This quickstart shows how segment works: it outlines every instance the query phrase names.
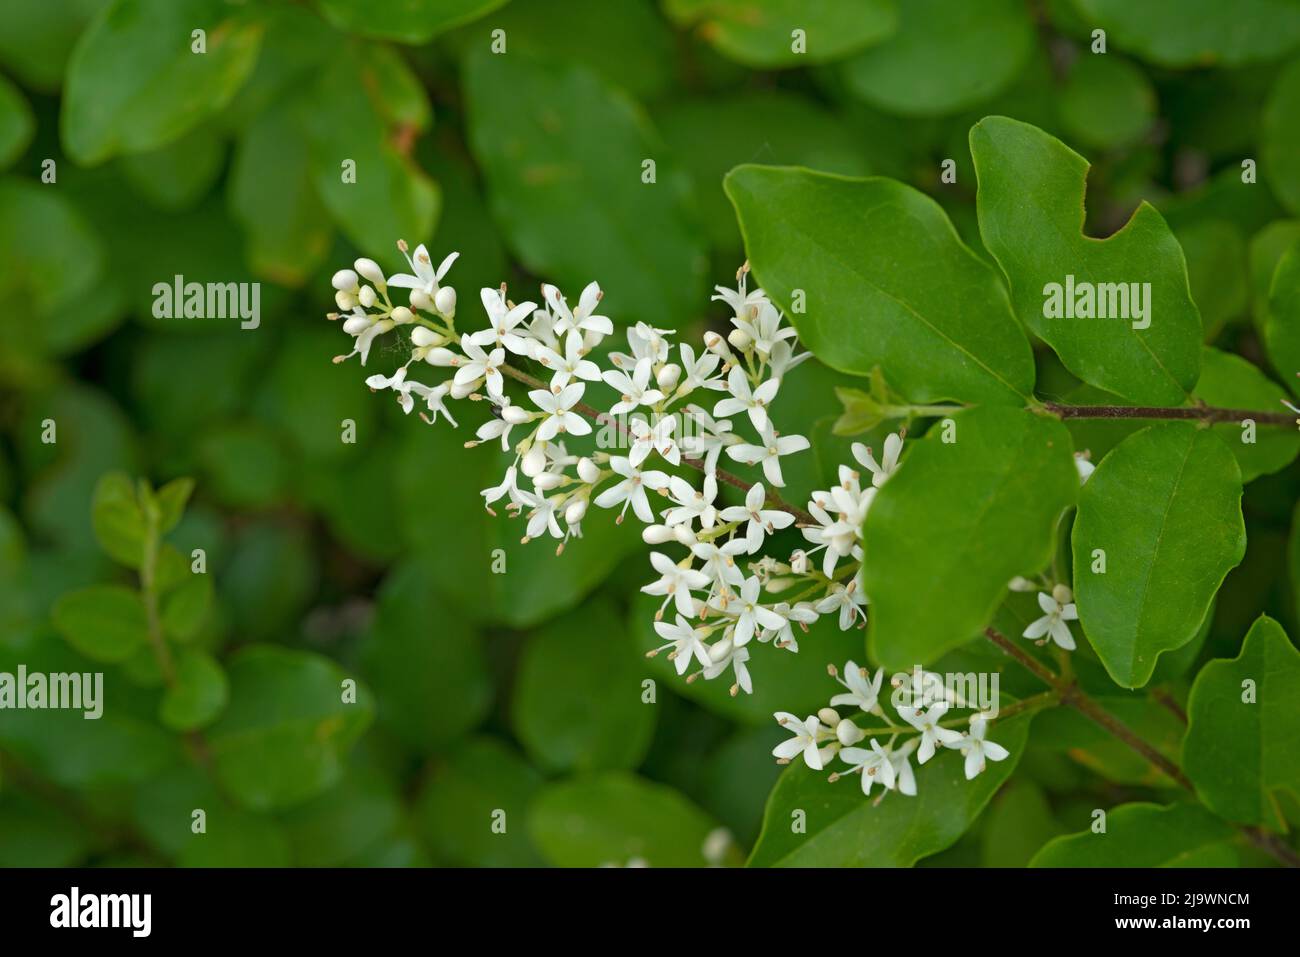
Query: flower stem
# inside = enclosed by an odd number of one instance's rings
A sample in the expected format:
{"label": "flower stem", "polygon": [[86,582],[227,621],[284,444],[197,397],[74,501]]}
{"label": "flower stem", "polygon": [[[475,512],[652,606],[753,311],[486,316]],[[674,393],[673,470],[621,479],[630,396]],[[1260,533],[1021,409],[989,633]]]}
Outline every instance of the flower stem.
{"label": "flower stem", "polygon": [[1044,402],[1042,407],[1058,417],[1065,419],[1150,419],[1193,420],[1211,423],[1239,422],[1249,419],[1261,424],[1288,426],[1295,424],[1295,416],[1286,412],[1257,411],[1205,406],[1177,407],[1081,406]]}

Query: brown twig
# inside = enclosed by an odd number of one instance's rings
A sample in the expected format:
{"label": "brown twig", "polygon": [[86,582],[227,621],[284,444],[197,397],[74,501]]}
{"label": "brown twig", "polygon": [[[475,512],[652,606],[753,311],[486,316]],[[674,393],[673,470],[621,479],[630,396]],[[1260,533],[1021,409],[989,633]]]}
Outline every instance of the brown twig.
{"label": "brown twig", "polygon": [[1192,420],[1214,423],[1240,422],[1248,419],[1260,424],[1281,425],[1288,426],[1296,423],[1296,417],[1291,413],[1220,408],[1205,406],[1177,407],[1079,406],[1045,402],[1043,407],[1058,417],[1065,419],[1141,419]]}

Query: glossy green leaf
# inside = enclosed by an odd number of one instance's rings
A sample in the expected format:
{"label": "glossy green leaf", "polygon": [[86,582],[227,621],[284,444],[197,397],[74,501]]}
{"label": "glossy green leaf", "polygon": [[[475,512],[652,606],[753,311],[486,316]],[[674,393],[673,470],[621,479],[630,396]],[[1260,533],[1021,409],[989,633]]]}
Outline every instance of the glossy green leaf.
{"label": "glossy green leaf", "polygon": [[436,576],[427,562],[410,561],[397,565],[381,587],[377,612],[362,652],[365,673],[376,694],[379,721],[407,745],[421,752],[442,747],[468,732],[484,719],[492,700],[492,684],[486,652],[480,635],[460,616],[448,612],[433,587]]}
{"label": "glossy green leaf", "polygon": [[[256,63],[263,28],[255,17],[217,0],[112,0],[81,36],[69,63],[61,125],[64,146],[77,162],[90,166],[120,152],[143,152],[168,144],[223,107],[238,90]],[[196,30],[206,31],[206,53],[194,52],[192,34]]]}
{"label": "glossy green leaf", "polygon": [[1059,105],[1062,125],[1070,136],[1085,146],[1109,149],[1129,145],[1142,137],[1154,120],[1157,96],[1143,71],[1123,58],[1112,54],[1096,56],[1082,51],[1069,72],[1060,94]]}
{"label": "glossy green leaf", "polygon": [[1147,803],[1129,803],[1107,811],[1104,832],[1089,830],[1056,838],[1043,847],[1030,862],[1031,867],[1231,867],[1239,863],[1232,843],[1235,833],[1231,827],[1196,804],[1182,803],[1163,806]]}
{"label": "glossy green leaf", "polygon": [[[1136,402],[1157,405],[1180,405],[1186,400],[1198,377],[1202,322],[1189,292],[1184,256],[1167,224],[1155,209],[1144,202],[1122,230],[1104,241],[1082,233],[1088,162],[1064,144],[1033,126],[995,115],[982,120],[971,129],[970,142],[979,181],[978,206],[981,236],[1009,279],[1012,301],[1021,320],[1051,345],[1068,369],[1084,381]],[[1112,318],[1071,318],[1064,305],[1075,282],[1075,304],[1094,300],[1096,313],[1104,302]],[[1054,301],[1062,306],[1061,317],[1047,317]],[[1143,299],[1145,316],[1140,319],[1135,299]]]}
{"label": "glossy green leaf", "polygon": [[1109,41],[1119,48],[1133,52],[1154,63],[1169,67],[1239,66],[1246,63],[1272,59],[1300,45],[1300,8],[1287,0],[1238,0],[1229,6],[1214,0],[1144,0],[1140,4],[1121,0],[1074,0],[1081,13],[1094,24],[1107,30]]}
{"label": "glossy green leaf", "polygon": [[196,635],[206,619],[213,600],[212,576],[206,574],[189,573],[183,581],[163,596],[160,609],[160,621],[166,635],[176,640],[187,641]]}
{"label": "glossy green leaf", "polygon": [[175,668],[175,682],[166,689],[160,705],[159,716],[163,724],[176,731],[189,731],[209,725],[227,704],[229,696],[229,685],[223,669],[211,656],[201,652],[186,650],[177,657]]}
{"label": "glossy green leaf", "polygon": [[291,806],[317,794],[339,781],[345,754],[373,719],[374,703],[369,691],[357,682],[355,703],[344,703],[343,681],[350,676],[332,661],[315,654],[263,645],[246,646],[227,663],[231,703],[207,733],[216,774],[224,790],[248,809],[270,810]]}
{"label": "glossy green leaf", "polygon": [[1213,342],[1226,325],[1245,314],[1249,295],[1247,269],[1247,250],[1242,231],[1236,224],[1220,219],[1205,219],[1175,228],[1175,235],[1184,252],[1192,297],[1202,317],[1205,341]]}
{"label": "glossy green leaf", "polygon": [[[1293,214],[1300,214],[1300,59],[1289,64],[1278,76],[1261,118],[1262,171],[1265,179],[1284,206]],[[1300,10],[1294,10],[1297,21],[1297,35],[1300,36]]]}
{"label": "glossy green leaf", "polygon": [[11,3],[0,5],[0,61],[26,85],[42,92],[56,92],[63,80],[66,64],[77,40],[87,25],[109,0],[49,0],[41,3]]}
{"label": "glossy green leaf", "polygon": [[1037,574],[1050,558],[1060,513],[1074,503],[1079,488],[1069,435],[1059,422],[1020,410],[981,407],[953,416],[952,442],[942,441],[947,427],[939,422],[924,439],[912,445],[898,472],[880,489],[871,506],[863,529],[865,554],[862,581],[870,603],[869,628],[871,657],[892,670],[906,671],[970,640],[991,622],[1013,576]]}
{"label": "glossy green leaf", "polygon": [[531,801],[543,784],[543,778],[511,748],[491,737],[474,737],[463,742],[435,767],[417,801],[416,813],[420,830],[441,862],[456,866],[493,866],[514,867],[539,866],[542,862],[528,834],[527,813]]}
{"label": "glossy green leaf", "polygon": [[1111,677],[1124,688],[1146,685],[1161,652],[1181,647],[1195,636],[1225,575],[1245,554],[1246,539],[1241,510],[1241,472],[1231,452],[1219,438],[1189,423],[1173,422],[1149,427],[1127,438],[1108,454],[1083,487],[1073,532],[1074,588],[1082,628]]}
{"label": "glossy green leaf", "polygon": [[283,815],[284,826],[292,847],[294,862],[299,867],[384,866],[380,864],[370,865],[367,857],[406,831],[403,804],[392,777],[381,768],[358,763],[350,767],[341,784]]}
{"label": "glossy green leaf", "polygon": [[921,767],[913,762],[917,795],[911,796],[889,791],[879,803],[862,793],[859,777],[851,775],[832,784],[827,780],[828,772],[814,772],[799,762],[786,768],[769,798],[763,830],[749,860],[749,866],[834,867],[906,867],[953,844],[963,835],[1014,769],[1024,749],[1031,717],[1022,715],[991,723],[986,736],[1011,752],[1002,762],[988,762],[986,770],[971,781],[965,779],[961,754],[942,751]]}
{"label": "glossy green leaf", "polygon": [[1294,395],[1300,396],[1300,240],[1296,240],[1280,260],[1274,274],[1270,291],[1270,303],[1265,335],[1270,360]]}
{"label": "glossy green leaf", "polygon": [[1024,867],[1044,843],[1062,832],[1062,825],[1055,817],[1046,797],[1038,786],[1022,777],[1015,777],[996,795],[985,816],[981,827],[982,867]]}
{"label": "glossy green leaf", "polygon": [[316,0],[327,19],[342,29],[363,35],[413,44],[425,44],[437,35],[481,17],[505,4],[507,0]]}
{"label": "glossy green leaf", "polygon": [[1207,662],[1198,675],[1188,703],[1189,726],[1184,744],[1182,766],[1206,806],[1227,820],[1285,831],[1288,825],[1280,802],[1285,795],[1294,800],[1300,796],[1300,717],[1294,704],[1300,696],[1300,654],[1278,622],[1262,615],[1252,626],[1236,659]]}
{"label": "glossy green leaf", "polygon": [[1019,0],[988,0],[979,4],[953,4],[943,0],[907,0],[898,4],[899,20],[898,32],[844,64],[844,80],[851,91],[880,109],[906,116],[931,116],[956,112],[983,102],[1008,86],[1026,62],[1035,37],[1029,12]]}
{"label": "glossy green leaf", "polygon": [[125,473],[115,472],[104,475],[96,485],[92,507],[92,525],[99,544],[109,556],[131,568],[138,568],[141,563],[149,530],[147,521],[137,498],[134,484]]}
{"label": "glossy green leaf", "polygon": [[723,0],[668,0],[665,6],[668,16],[680,25],[691,27],[724,55],[746,66],[757,68],[787,67],[834,61],[887,38],[898,28],[899,13],[893,0]]}
{"label": "glossy green leaf", "polygon": [[[1033,389],[1034,373],[1029,344],[1010,311],[1005,293],[994,272],[961,243],[941,207],[921,193],[887,178],[852,179],[795,168],[741,166],[728,175],[725,188],[737,210],[749,259],[759,283],[789,314],[805,346],[830,367],[864,376],[879,364],[889,382],[912,401],[923,402],[944,398],[1019,405]],[[802,290],[806,312],[791,308],[796,290]]]}
{"label": "glossy green leaf", "polygon": [[[598,279],[604,292],[603,311],[619,322],[662,322],[664,316],[690,316],[704,300],[704,245],[688,208],[681,179],[638,106],[584,67],[542,65],[522,55],[495,56],[480,50],[467,58],[464,75],[468,102],[471,144],[486,176],[493,213],[523,264],[574,297],[587,283]],[[645,160],[655,160],[654,182],[642,182]]]}
{"label": "glossy green leaf", "polygon": [[624,772],[608,772],[550,785],[534,797],[529,813],[529,830],[538,848],[551,864],[563,867],[584,867],[644,865],[659,867],[698,867],[707,864],[703,851],[706,838],[716,825],[702,811],[677,791]]}
{"label": "glossy green leaf", "polygon": [[24,151],[34,134],[34,122],[30,106],[20,90],[0,75],[0,170],[12,164]]}
{"label": "glossy green leaf", "polygon": [[200,202],[221,175],[225,164],[226,144],[217,132],[208,127],[200,127],[156,150],[120,157],[119,166],[124,176],[136,191],[159,209],[178,212],[192,208]]}
{"label": "glossy green leaf", "polygon": [[76,649],[95,661],[118,662],[126,660],[149,640],[144,606],[137,592],[124,587],[103,585],[86,587],[63,596],[54,607],[53,618],[55,625]]}
{"label": "glossy green leaf", "polygon": [[1290,247],[1300,239],[1300,220],[1276,220],[1258,231],[1249,241],[1248,255],[1253,316],[1256,328],[1262,332],[1266,327],[1269,319],[1269,293],[1278,262]]}
{"label": "glossy green leaf", "polygon": [[[1251,362],[1237,355],[1206,347],[1203,352],[1201,377],[1196,389],[1196,397],[1213,407],[1260,411],[1284,411],[1280,403],[1286,396],[1285,390],[1264,374]],[[1241,469],[1243,482],[1249,482],[1260,476],[1279,471],[1295,459],[1300,452],[1300,430],[1257,424],[1254,429],[1243,428],[1240,421],[1217,424],[1212,429],[1232,451]]]}

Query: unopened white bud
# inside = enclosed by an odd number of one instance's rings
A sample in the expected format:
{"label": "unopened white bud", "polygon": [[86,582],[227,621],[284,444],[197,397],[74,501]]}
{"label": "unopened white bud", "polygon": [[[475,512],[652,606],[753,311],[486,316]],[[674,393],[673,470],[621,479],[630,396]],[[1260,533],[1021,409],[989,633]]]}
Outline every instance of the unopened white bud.
{"label": "unopened white bud", "polygon": [[383,287],[387,284],[382,270],[376,262],[367,258],[361,258],[356,260],[354,264],[356,272],[369,281],[379,287]]}
{"label": "unopened white bud", "polygon": [[1056,584],[1052,591],[1052,596],[1061,606],[1071,603],[1073,600],[1072,590],[1064,584]]}
{"label": "unopened white bud", "polygon": [[553,472],[543,472],[533,477],[534,484],[537,490],[542,491],[551,491],[558,487],[563,482],[563,476]]}
{"label": "unopened white bud", "polygon": [[457,300],[457,295],[455,289],[451,287],[441,287],[435,295],[434,302],[438,312],[449,317],[453,316],[455,311]]}
{"label": "unopened white bud", "polygon": [[339,291],[354,291],[358,285],[358,278],[357,273],[352,270],[344,269],[336,272],[331,279],[331,284],[333,288]]}
{"label": "unopened white bud", "polygon": [[366,330],[371,324],[371,319],[367,316],[352,316],[343,323],[343,329],[347,334],[355,336],[360,334]]}
{"label": "unopened white bud", "polygon": [[697,539],[694,533],[688,525],[684,524],[680,524],[673,527],[674,538],[683,546],[690,547],[697,543]]}
{"label": "unopened white bud", "polygon": [[414,322],[415,317],[409,308],[402,306],[398,306],[392,310],[391,317],[394,323],[399,324],[408,324]]}
{"label": "unopened white bud", "polygon": [[836,711],[829,707],[822,707],[817,713],[818,720],[828,728],[834,728],[840,723],[840,717]]}
{"label": "unopened white bud", "polygon": [[546,458],[543,448],[539,445],[533,445],[523,457],[521,463],[521,471],[530,478],[536,477],[544,471],[546,464]]}
{"label": "unopened white bud", "polygon": [[457,400],[464,399],[473,393],[477,386],[477,381],[470,381],[462,383],[456,383],[453,381],[450,387],[450,397]]}
{"label": "unopened white bud", "polygon": [[585,499],[579,499],[570,504],[565,510],[564,517],[567,524],[572,526],[580,522],[586,514],[589,502]]}
{"label": "unopened white bud", "polygon": [[358,303],[355,295],[351,292],[337,291],[335,294],[335,302],[340,310],[346,312],[351,311]]}
{"label": "unopened white bud", "polygon": [[530,420],[530,413],[525,409],[521,407],[512,405],[503,407],[500,411],[502,419],[511,425],[520,425]]}
{"label": "unopened white bud", "polygon": [[458,357],[457,355],[447,348],[432,348],[424,357],[425,362],[432,366],[439,367],[448,367],[452,365]]}
{"label": "unopened white bud", "polygon": [[728,342],[737,349],[744,351],[752,346],[753,341],[749,334],[742,329],[736,328],[731,331],[727,338]]}
{"label": "unopened white bud", "polygon": [[409,301],[412,309],[416,309],[429,311],[432,304],[432,301],[427,293],[421,289],[412,289],[410,292]]}
{"label": "unopened white bud", "polygon": [[676,386],[679,380],[681,370],[679,366],[675,364],[668,364],[659,370],[656,376],[656,380],[660,389],[666,393],[672,391]]}
{"label": "unopened white bud", "polygon": [[418,347],[426,347],[440,345],[444,337],[439,335],[429,328],[422,326],[418,326],[411,330],[411,340],[413,344]]}
{"label": "unopened white bud", "polygon": [[725,359],[731,359],[731,353],[727,346],[726,341],[721,335],[714,331],[705,332],[704,341],[707,349],[711,352]]}
{"label": "unopened white bud", "polygon": [[373,287],[368,285],[361,288],[357,296],[359,303],[366,308],[370,308],[374,306],[377,300],[377,296]]}
{"label": "unopened white bud", "polygon": [[577,464],[577,472],[579,477],[584,483],[591,484],[598,480],[600,471],[598,467],[589,457],[582,457]]}
{"label": "unopened white bud", "polygon": [[708,647],[708,653],[711,661],[715,664],[724,660],[730,655],[733,649],[733,643],[731,638],[724,638]]}
{"label": "unopened white bud", "polygon": [[654,545],[664,544],[674,538],[674,529],[665,525],[656,525],[652,524],[645,527],[642,532],[643,541],[647,544]]}
{"label": "unopened white bud", "polygon": [[1008,587],[1011,591],[1018,592],[1027,592],[1035,590],[1037,586],[1026,578],[1020,576],[1016,576],[1008,583]]}
{"label": "unopened white bud", "polygon": [[836,737],[844,747],[849,747],[864,739],[865,733],[852,720],[845,718],[839,722],[835,729]]}

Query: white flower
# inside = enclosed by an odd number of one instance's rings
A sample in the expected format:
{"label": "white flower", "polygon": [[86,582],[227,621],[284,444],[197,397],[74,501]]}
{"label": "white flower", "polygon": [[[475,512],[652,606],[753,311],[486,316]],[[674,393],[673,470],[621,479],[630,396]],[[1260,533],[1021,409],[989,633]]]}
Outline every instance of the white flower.
{"label": "white flower", "polygon": [[702,640],[702,636],[708,632],[706,628],[693,628],[683,615],[677,615],[674,625],[661,621],[655,621],[654,625],[656,632],[669,643],[658,650],[671,646],[673,650],[669,656],[674,662],[678,676],[685,673],[693,656],[704,669],[713,666],[708,651]]}
{"label": "white flower", "polygon": [[1086,452],[1074,452],[1074,461],[1079,477],[1080,485],[1086,484],[1087,480],[1095,470],[1096,466],[1091,462]]}
{"label": "white flower", "polygon": [[740,689],[748,694],[752,694],[753,686],[747,666],[750,654],[747,648],[735,646],[729,646],[724,656],[717,660],[704,670],[704,676],[706,680],[711,680],[717,677],[729,667],[734,671],[736,681],[729,691],[734,698]]}
{"label": "white flower", "polygon": [[481,300],[489,318],[490,328],[473,333],[471,337],[476,344],[483,346],[495,344],[515,354],[525,356],[529,354],[528,341],[514,331],[517,326],[532,315],[537,306],[533,302],[527,302],[511,307],[506,300],[504,292],[500,289],[482,288]]}
{"label": "white flower", "polygon": [[365,384],[374,391],[392,389],[398,393],[398,401],[405,414],[409,414],[413,409],[414,401],[410,393],[414,390],[423,390],[427,388],[420,383],[413,381],[406,381],[407,367],[403,366],[396,370],[390,378],[382,375],[372,375],[365,380]]}
{"label": "white flower", "polygon": [[763,446],[740,444],[728,447],[727,452],[730,457],[742,463],[751,465],[761,463],[764,475],[771,484],[778,487],[784,487],[784,482],[779,461],[780,457],[807,449],[810,443],[807,438],[799,435],[791,435],[778,437],[770,427],[762,431]]}
{"label": "white flower", "polygon": [[776,712],[774,716],[777,722],[793,734],[792,738],[776,746],[771,753],[783,763],[788,762],[798,755],[802,755],[807,766],[814,770],[822,770],[825,763],[836,753],[833,747],[818,748],[818,742],[834,735],[832,731],[823,728],[816,715],[811,715],[802,721],[794,715],[787,712]]}
{"label": "white flower", "polygon": [[782,510],[766,510],[762,508],[766,500],[766,493],[762,483],[756,483],[747,491],[745,506],[732,506],[722,510],[721,517],[726,522],[748,520],[745,537],[749,552],[754,553],[761,547],[765,535],[787,527],[793,523],[794,515]]}
{"label": "white flower", "polygon": [[869,677],[869,671],[850,660],[845,665],[842,679],[836,674],[836,679],[848,692],[836,694],[830,701],[831,706],[854,705],[864,712],[880,715],[879,694],[884,674],[884,667],[879,668],[874,678]]}
{"label": "white flower", "polygon": [[698,542],[691,546],[694,554],[705,563],[700,570],[710,577],[710,580],[724,585],[729,584],[739,586],[744,580],[744,575],[734,560],[737,555],[746,553],[744,540],[733,539],[720,546],[712,542]]}
{"label": "white flower", "polygon": [[965,756],[965,778],[970,781],[986,768],[986,759],[997,762],[1006,759],[1010,753],[1001,745],[985,740],[988,719],[982,714],[977,713],[971,717],[970,729],[960,746],[961,753]]}
{"label": "white flower", "polygon": [[791,606],[786,602],[779,602],[772,606],[772,610],[783,622],[779,628],[766,629],[758,638],[763,642],[775,639],[776,645],[787,649],[794,653],[798,652],[798,644],[793,631],[792,624],[797,623],[805,626],[816,621],[819,616],[812,605],[802,602]]}
{"label": "white flower", "polygon": [[777,343],[795,335],[795,330],[789,326],[781,328],[779,311],[769,302],[765,301],[758,306],[756,313],[751,313],[754,317],[750,319],[739,316],[733,320],[735,326],[744,332],[753,341],[753,348],[765,359],[772,353]]}
{"label": "white flower", "polygon": [[430,414],[426,416],[422,414],[421,418],[429,424],[434,424],[437,420],[439,413],[451,423],[454,428],[459,425],[446,407],[444,400],[451,392],[452,386],[450,382],[445,382],[440,385],[432,388],[416,383],[411,383],[411,390],[422,397]]}
{"label": "white flower", "polygon": [[649,407],[663,400],[664,396],[659,390],[648,388],[652,370],[652,361],[648,358],[644,358],[636,363],[632,377],[620,370],[607,370],[601,375],[606,383],[620,393],[621,399],[609,411],[615,415],[632,411],[639,405],[643,404]]}
{"label": "white flower", "polygon": [[860,771],[863,794],[869,796],[874,783],[879,782],[888,790],[895,788],[896,774],[889,749],[880,746],[875,738],[871,738],[869,749],[854,747],[844,748],[840,753],[841,759],[852,766],[852,771]]}
{"label": "white flower", "polygon": [[1044,612],[1043,616],[1031,622],[1022,634],[1025,638],[1036,639],[1048,634],[1056,644],[1066,650],[1074,650],[1076,645],[1067,622],[1078,619],[1078,613],[1069,588],[1063,585],[1056,585],[1051,595],[1039,591],[1037,598],[1040,608]]}
{"label": "white flower", "polygon": [[557,337],[563,337],[576,332],[589,348],[599,343],[600,339],[613,333],[613,323],[608,317],[593,314],[603,296],[598,283],[592,281],[582,290],[577,308],[571,311],[565,299],[557,287],[549,284],[542,284],[543,298],[556,314],[554,332]]}
{"label": "white flower", "polygon": [[772,376],[776,378],[783,378],[785,374],[812,357],[812,352],[806,351],[795,356],[793,340],[788,341],[782,340],[774,344],[769,360]]}
{"label": "white flower", "polygon": [[918,743],[918,738],[911,738],[897,749],[891,749],[890,760],[895,772],[897,782],[896,789],[899,793],[910,796],[915,796],[917,792],[914,774],[910,764],[910,756],[916,748]]}
{"label": "white flower", "polygon": [[722,301],[731,307],[735,319],[747,319],[757,313],[758,309],[769,302],[762,289],[758,288],[747,292],[748,264],[737,273],[738,288],[734,290],[721,286],[715,286],[716,294],[711,297],[711,301]]}
{"label": "white flower", "polygon": [[389,286],[418,290],[431,297],[435,296],[439,290],[439,284],[458,256],[458,252],[451,252],[435,270],[424,243],[417,246],[413,257],[407,253],[404,243],[399,245],[414,274],[397,274],[388,278],[387,282]]}
{"label": "white flower", "polygon": [[565,352],[563,356],[554,350],[540,344],[533,344],[533,358],[548,368],[554,370],[550,385],[553,389],[566,387],[574,377],[592,382],[601,380],[601,372],[596,363],[586,359],[581,336],[574,331],[565,338]]}
{"label": "white flower", "polygon": [[663,512],[666,526],[688,525],[698,518],[702,529],[710,529],[714,527],[717,517],[717,511],[713,503],[717,494],[717,481],[713,475],[705,475],[702,489],[697,489],[683,479],[675,476],[670,479],[669,488],[670,497],[678,505]]}
{"label": "white flower", "polygon": [[858,615],[861,614],[865,622],[865,613],[862,609],[866,602],[864,597],[858,589],[856,579],[847,585],[837,582],[831,584],[827,595],[816,604],[816,610],[824,615],[839,609],[839,626],[842,631],[852,627]]}
{"label": "white flower", "polygon": [[658,451],[667,462],[673,465],[679,464],[681,457],[679,448],[672,436],[676,425],[676,419],[670,415],[660,415],[653,426],[641,418],[633,420],[630,427],[633,439],[629,455],[633,465],[639,466],[649,455],[651,451]]}
{"label": "white flower", "polygon": [[896,471],[903,443],[902,438],[896,433],[892,433],[885,439],[884,452],[881,461],[877,462],[871,450],[861,443],[853,443],[850,451],[861,465],[872,473],[872,486],[879,488]]}
{"label": "white flower", "polygon": [[925,764],[934,754],[937,747],[951,748],[960,746],[964,738],[960,732],[947,728],[940,727],[939,723],[950,707],[947,702],[938,702],[925,711],[907,706],[899,706],[897,710],[900,716],[920,732],[918,758],[919,764]]}
{"label": "white flower", "polygon": [[862,524],[848,521],[845,515],[838,513],[833,517],[826,509],[827,504],[834,508],[834,498],[825,492],[815,492],[814,497],[808,504],[808,510],[819,524],[815,527],[805,527],[801,529],[804,539],[817,546],[804,555],[815,553],[822,548],[826,549],[823,564],[823,574],[832,578],[839,559],[853,554],[859,546]]}
{"label": "white flower", "polygon": [[758,630],[780,628],[784,623],[784,619],[769,609],[758,603],[761,587],[759,579],[755,576],[742,581],[740,591],[738,616],[734,627],[733,641],[737,649],[746,645]]}
{"label": "white flower", "polygon": [[495,399],[501,398],[503,393],[503,378],[499,369],[506,359],[503,348],[497,348],[487,353],[468,335],[463,335],[461,342],[461,347],[469,358],[468,362],[461,363],[457,369],[453,381],[456,385],[467,387],[481,379],[485,379],[489,395]]}
{"label": "white flower", "polygon": [[539,440],[546,441],[551,439],[561,432],[579,436],[589,434],[592,430],[591,425],[581,416],[570,410],[582,397],[586,387],[580,383],[574,383],[564,388],[557,394],[547,390],[533,390],[528,393],[529,397],[546,415],[539,426],[537,436]]}
{"label": "white flower", "polygon": [[667,556],[658,552],[651,552],[650,557],[651,564],[661,577],[656,581],[639,589],[644,593],[652,596],[664,595],[668,596],[660,609],[661,613],[669,600],[673,600],[679,614],[692,618],[695,614],[694,600],[690,594],[691,590],[707,588],[711,582],[710,576],[691,568],[689,563],[685,566],[676,564]]}
{"label": "white flower", "polygon": [[728,376],[727,387],[731,397],[719,400],[715,405],[713,415],[721,417],[747,411],[754,428],[760,432],[765,431],[769,424],[767,407],[776,396],[780,386],[780,379],[771,378],[751,391],[750,382],[744,369],[735,365]]}
{"label": "white flower", "polygon": [[679,383],[677,394],[681,397],[698,388],[703,388],[720,391],[727,389],[725,383],[720,379],[712,377],[720,361],[720,357],[704,350],[697,361],[694,351],[690,345],[682,343],[679,347],[685,377]]}
{"label": "white flower", "polygon": [[685,407],[683,411],[688,417],[689,428],[685,428],[679,442],[685,455],[703,460],[705,474],[713,475],[716,471],[718,459],[723,448],[741,442],[740,437],[732,433],[732,425],[729,420],[715,421],[699,406],[693,404]]}
{"label": "white flower", "polygon": [[564,534],[559,526],[556,515],[559,495],[548,499],[542,495],[524,490],[519,490],[518,494],[521,504],[530,508],[524,542],[540,536],[544,531],[548,531],[555,538],[563,538]]}
{"label": "white flower", "polygon": [[367,314],[358,307],[352,313],[344,318],[343,330],[355,338],[354,351],[344,356],[338,357],[333,361],[338,362],[359,354],[362,366],[366,363],[371,346],[377,337],[386,333],[395,327],[396,323],[390,319],[383,319]]}
{"label": "white flower", "polygon": [[623,508],[617,521],[621,522],[629,504],[640,521],[649,524],[653,523],[654,515],[647,497],[646,488],[657,490],[668,486],[669,478],[665,473],[658,471],[639,471],[625,457],[611,457],[610,466],[614,472],[624,477],[622,481],[601,493],[595,500],[596,505],[603,508],[611,508],[623,502]]}
{"label": "white flower", "polygon": [[526,410],[512,405],[509,396],[501,396],[493,402],[493,417],[479,427],[476,432],[478,439],[484,441],[500,438],[502,451],[508,451],[510,433],[513,427],[529,420],[530,414]]}
{"label": "white flower", "polygon": [[507,468],[502,482],[497,486],[482,490],[480,494],[485,500],[485,508],[491,511],[489,506],[507,495],[511,504],[522,504],[516,484],[517,472],[516,466],[512,465]]}

